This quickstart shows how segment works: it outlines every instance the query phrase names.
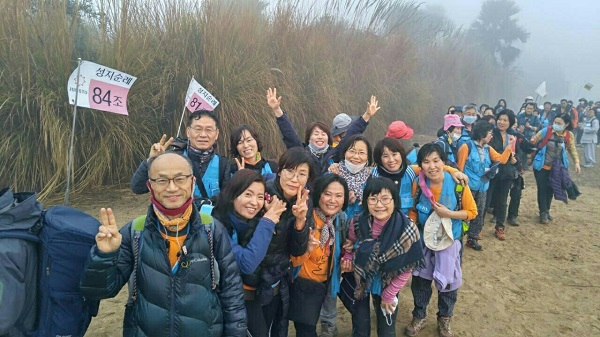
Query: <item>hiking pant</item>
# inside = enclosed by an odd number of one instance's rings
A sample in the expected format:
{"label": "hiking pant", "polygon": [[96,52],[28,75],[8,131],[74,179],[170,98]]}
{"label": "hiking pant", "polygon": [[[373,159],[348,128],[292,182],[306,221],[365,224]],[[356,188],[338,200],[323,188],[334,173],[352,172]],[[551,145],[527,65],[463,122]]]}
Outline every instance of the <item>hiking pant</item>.
{"label": "hiking pant", "polygon": [[469,225],[468,236],[470,238],[476,239],[483,228],[486,208],[486,201],[487,191],[472,191],[472,194],[477,206],[478,215],[474,219],[470,221]]}
{"label": "hiking pant", "polygon": [[[391,316],[391,325],[388,325],[384,316],[381,310],[381,296],[367,293],[364,299],[356,300],[353,308],[352,317],[352,325],[353,337],[366,337],[370,336],[371,327],[370,326],[370,311],[371,313],[369,297],[373,297],[373,312],[375,310],[377,327],[377,336],[390,337],[396,336],[395,331],[396,316],[398,312],[398,307]],[[388,315],[388,320],[390,319]]]}
{"label": "hiking pant", "polygon": [[549,211],[553,197],[553,192],[550,181],[550,170],[546,170],[542,168],[541,170],[534,170],[534,175],[536,180],[537,190],[537,198],[538,206],[540,214],[544,213]]}
{"label": "hiking pant", "polygon": [[[411,288],[414,300],[414,309],[412,313],[414,319],[425,319],[427,312],[427,307],[430,301],[433,292],[432,285],[432,280],[429,280],[413,275],[412,279]],[[458,290],[447,292],[442,292],[438,291],[438,308],[437,317],[449,317],[453,316],[453,309],[457,300],[457,294]]]}
{"label": "hiking pant", "polygon": [[584,151],[584,156],[585,160],[584,163],[587,164],[596,164],[595,151],[595,145],[597,144],[591,143],[585,143],[584,145],[583,143]]}
{"label": "hiking pant", "polygon": [[517,154],[518,156],[519,161],[522,163],[523,169],[524,170],[528,170],[528,154],[523,151],[522,151]]}
{"label": "hiking pant", "polygon": [[496,218],[496,223],[495,228],[504,227],[504,223],[506,219],[507,204],[509,192],[510,192],[510,204],[508,207],[508,218],[516,218],[518,215],[522,191],[524,184],[523,178],[520,175],[519,177],[511,180],[502,180],[496,185],[494,199],[495,204],[494,209],[494,215]]}
{"label": "hiking pant", "polygon": [[279,329],[279,322],[281,319],[281,294],[277,294],[270,303],[264,306],[261,305],[259,300],[245,301],[247,315],[248,329],[249,336],[277,336]]}
{"label": "hiking pant", "polygon": [[331,326],[335,326],[336,322],[337,312],[337,297],[333,298],[330,297],[329,290],[322,305],[320,313],[320,317],[321,323],[325,323]]}
{"label": "hiking pant", "polygon": [[317,337],[316,329],[316,325],[309,325],[297,322],[294,322],[294,325],[296,333],[296,337]]}

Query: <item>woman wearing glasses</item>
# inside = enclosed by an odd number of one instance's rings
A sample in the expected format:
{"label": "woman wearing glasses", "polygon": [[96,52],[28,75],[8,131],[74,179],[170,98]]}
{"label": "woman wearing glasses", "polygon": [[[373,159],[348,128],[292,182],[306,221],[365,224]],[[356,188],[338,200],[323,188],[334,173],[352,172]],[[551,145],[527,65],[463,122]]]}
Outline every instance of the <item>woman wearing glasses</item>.
{"label": "woman wearing glasses", "polygon": [[372,294],[377,320],[377,336],[395,336],[395,326],[397,311],[397,296],[410,277],[412,269],[423,265],[423,251],[418,228],[399,210],[400,202],[397,186],[388,178],[375,177],[368,180],[365,187],[362,205],[366,211],[360,214],[357,220],[350,223],[347,240],[343,247],[345,251],[341,261],[342,272],[354,271],[353,277],[345,273],[343,282],[350,285],[347,289],[354,289],[354,294],[340,292],[345,306],[351,312],[353,336],[370,336],[370,317],[369,294]]}
{"label": "woman wearing glasses", "polygon": [[314,171],[310,155],[302,148],[293,148],[286,151],[280,158],[278,164],[280,169],[276,178],[266,182],[267,200],[281,200],[285,205],[285,211],[279,216],[279,220],[275,225],[265,257],[253,273],[244,277],[244,291],[248,320],[248,331],[253,336],[287,336],[289,299],[290,257],[300,256],[304,255],[307,249],[309,234],[307,223],[307,216],[311,216],[309,197],[309,192],[305,187],[314,179]]}

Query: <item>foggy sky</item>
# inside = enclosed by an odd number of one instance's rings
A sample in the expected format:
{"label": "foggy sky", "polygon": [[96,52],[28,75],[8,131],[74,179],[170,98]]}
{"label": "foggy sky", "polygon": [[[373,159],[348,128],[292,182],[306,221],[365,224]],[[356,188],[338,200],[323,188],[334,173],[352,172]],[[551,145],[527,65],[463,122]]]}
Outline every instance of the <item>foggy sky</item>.
{"label": "foggy sky", "polygon": [[[516,63],[521,71],[522,79],[518,85],[519,92],[523,92],[522,96],[535,95],[534,91],[550,72],[563,71],[569,84],[569,92],[557,92],[549,85],[547,89],[549,100],[556,101],[564,97],[576,100],[582,97],[596,101],[600,99],[600,0],[515,0],[521,10],[517,17],[519,22],[531,35],[525,44],[514,44],[523,51]],[[458,25],[468,28],[478,15],[481,7],[482,0],[423,0],[425,6],[429,4],[442,5],[446,10],[446,14]],[[589,92],[582,88],[587,81],[595,85]],[[578,91],[580,96],[575,97]]]}

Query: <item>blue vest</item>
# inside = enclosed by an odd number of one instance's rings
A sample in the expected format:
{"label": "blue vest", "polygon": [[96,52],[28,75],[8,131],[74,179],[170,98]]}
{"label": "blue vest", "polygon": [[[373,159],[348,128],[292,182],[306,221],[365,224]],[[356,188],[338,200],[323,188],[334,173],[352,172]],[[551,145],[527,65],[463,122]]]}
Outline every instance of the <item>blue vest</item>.
{"label": "blue vest", "polygon": [[460,148],[461,146],[469,141],[471,141],[471,132],[467,130],[466,126],[464,127],[463,127],[461,136],[458,140],[457,143],[457,147]]}
{"label": "blue vest", "polygon": [[483,160],[482,162],[476,143],[472,139],[468,145],[469,149],[469,154],[466,161],[463,172],[469,177],[469,186],[472,191],[484,192],[488,190],[489,186],[489,181],[485,183],[481,182],[481,177],[486,173],[486,169],[490,168],[492,163],[489,154],[489,146],[483,146]]}
{"label": "blue vest", "polygon": [[413,149],[406,155],[406,159],[407,159],[409,165],[415,164],[417,161],[417,154],[418,150],[413,147]]}
{"label": "blue vest", "polygon": [[[194,189],[194,199],[203,198],[210,198],[220,193],[219,180],[219,165],[220,157],[216,154],[214,154],[201,180],[202,183],[208,195],[207,196],[203,196],[196,183]],[[183,151],[183,155],[187,157],[187,149]]]}
{"label": "blue vest", "polygon": [[[532,163],[533,168],[538,171],[542,170],[545,161],[546,149],[546,145],[544,147],[537,151]],[[561,145],[562,149],[563,149],[562,154],[562,161],[565,168],[568,169],[569,163],[566,152],[565,140]],[[546,136],[549,128],[544,128],[541,135],[543,139],[539,142],[542,142]],[[570,141],[574,141],[571,138]]]}
{"label": "blue vest", "polygon": [[[403,176],[400,181],[399,192],[400,207],[401,212],[407,215],[409,210],[414,206],[414,199],[412,193],[412,186],[414,179],[415,181],[416,173],[409,164]],[[375,166],[372,171],[372,177],[378,177],[380,176]]]}
{"label": "blue vest", "polygon": [[[440,196],[438,202],[444,205],[451,210],[457,210],[456,184],[448,172],[444,172],[444,179]],[[417,213],[420,230],[422,234],[422,228],[426,222],[429,216],[433,211],[431,203],[427,197],[422,192],[415,206]],[[455,240],[461,237],[462,231],[462,220],[456,219],[451,219],[453,235]],[[418,176],[415,180],[418,185],[419,179]],[[427,187],[430,183],[426,177]]]}
{"label": "blue vest", "polygon": [[446,154],[448,161],[454,163],[456,165],[457,161],[455,157],[453,149],[452,151],[452,147],[453,146],[448,143],[448,137],[447,135],[443,135],[433,142],[435,144],[439,145],[443,150]]}

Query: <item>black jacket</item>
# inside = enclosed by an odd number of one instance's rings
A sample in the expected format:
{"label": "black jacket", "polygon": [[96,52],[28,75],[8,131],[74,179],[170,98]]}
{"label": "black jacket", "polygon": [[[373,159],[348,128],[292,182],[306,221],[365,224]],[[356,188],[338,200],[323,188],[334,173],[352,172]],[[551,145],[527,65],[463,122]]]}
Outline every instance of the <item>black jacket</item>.
{"label": "black jacket", "polygon": [[[337,162],[340,160],[338,152],[338,149],[341,149],[344,140],[352,135],[365,133],[364,132],[369,124],[361,117],[353,121],[350,125],[348,130],[338,146],[334,148],[330,146],[326,153],[319,157],[315,156],[312,152],[310,154],[314,161],[317,178],[328,171],[331,162]],[[276,119],[277,124],[283,137],[283,140],[287,149],[295,147],[307,147],[307,144],[303,144],[292,124],[286,112],[284,115]]]}
{"label": "black jacket", "polygon": [[[137,300],[125,310],[123,336],[246,336],[247,322],[240,273],[232,253],[227,233],[223,227],[216,222],[213,227],[212,236],[214,241],[213,254],[215,261],[214,269],[217,283],[217,290],[211,290],[210,247],[207,236],[195,206],[190,219],[190,231],[184,242],[187,253],[182,259],[181,267],[173,275],[167,253],[165,242],[158,229],[160,225],[150,206],[140,241],[142,242],[138,260],[137,285]],[[120,250],[110,253],[102,253],[94,246],[81,283],[82,294],[90,298],[99,299],[114,297],[129,280],[134,266],[131,229],[132,221],[119,230],[123,237]],[[187,261],[187,267],[182,263]]]}
{"label": "black jacket", "polygon": [[[521,153],[530,153],[535,149],[522,134],[511,129],[509,129],[511,132],[507,131],[507,135],[514,135],[517,139],[515,149],[517,164],[510,164],[510,160],[505,164],[499,164],[499,171],[495,178],[497,180],[508,180],[517,178],[519,176],[523,166],[521,159]],[[504,146],[501,133],[497,128],[494,128],[493,133],[493,137],[489,144],[496,152],[501,153],[504,151]]]}
{"label": "black jacket", "polygon": [[[130,187],[135,194],[144,194],[150,192],[146,184],[148,178],[148,162],[145,158],[139,165],[131,180]],[[229,162],[227,158],[214,153],[213,156],[219,156],[219,188],[222,190],[228,181],[231,175]],[[196,183],[201,191],[203,191],[202,179],[210,161],[213,157],[209,158],[211,159],[201,163],[194,163],[192,159],[193,164],[193,173],[196,178]],[[172,151],[183,155],[187,145],[187,141],[172,142],[173,149]],[[215,198],[211,198],[214,204]]]}

